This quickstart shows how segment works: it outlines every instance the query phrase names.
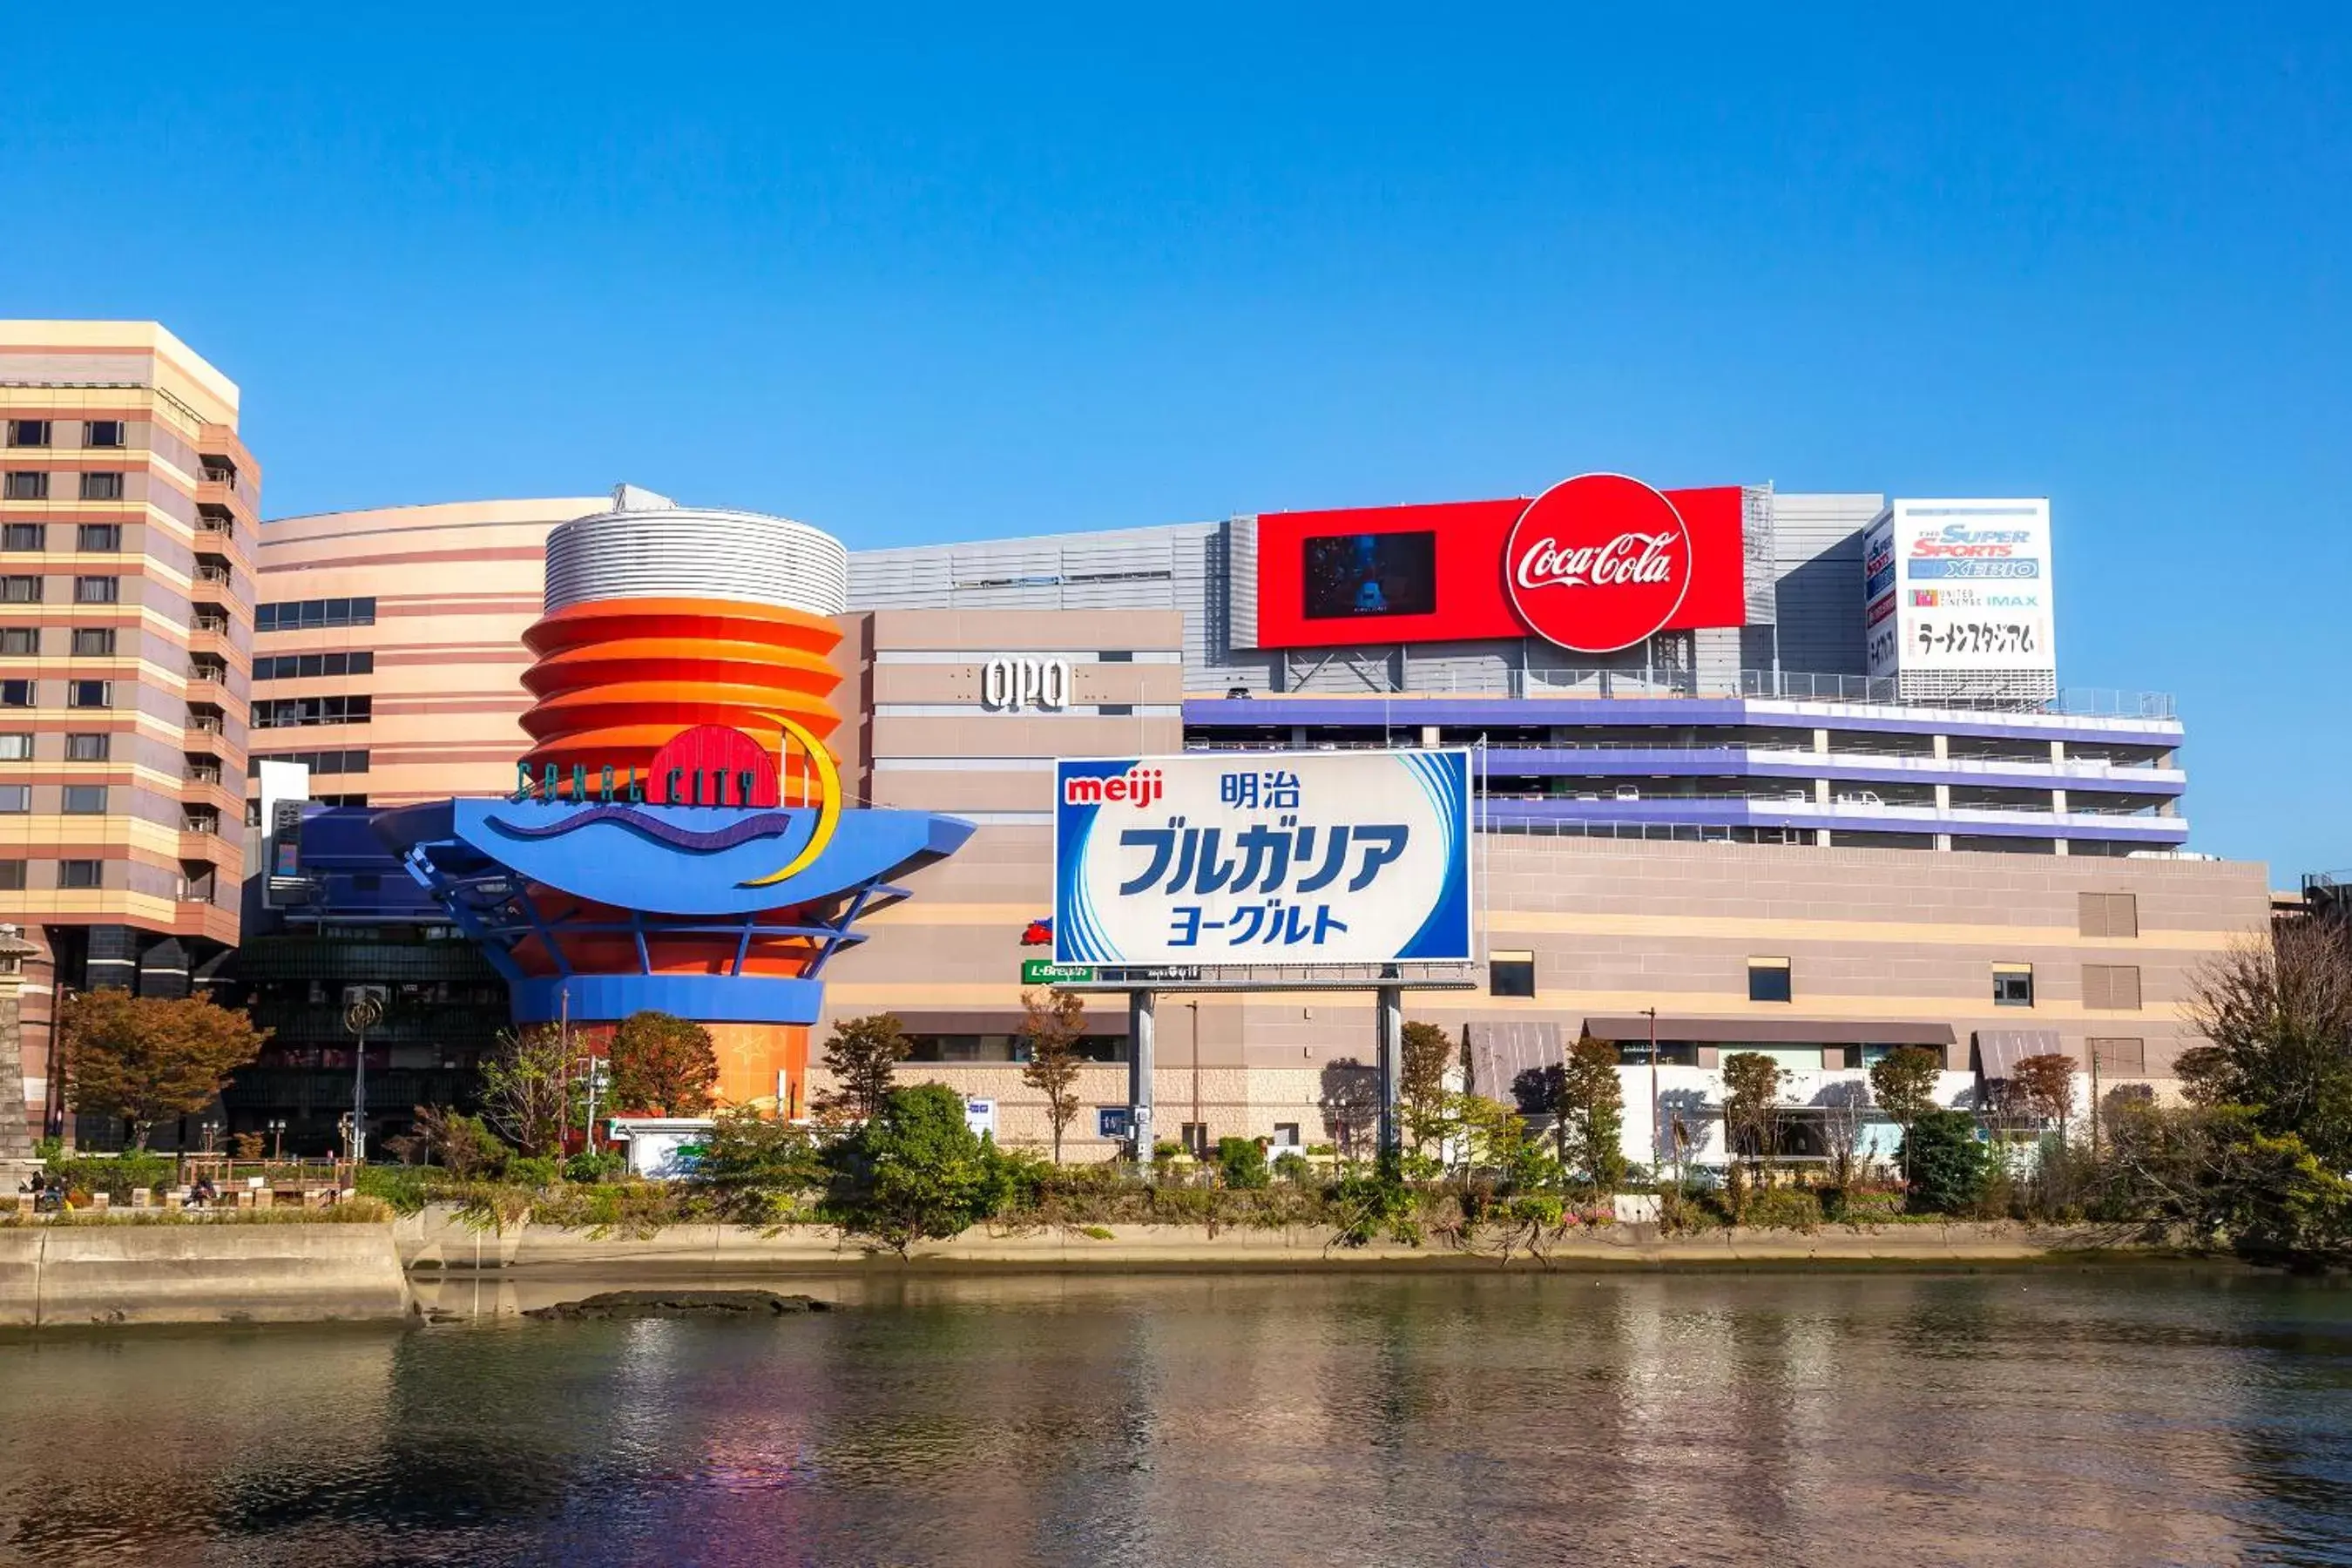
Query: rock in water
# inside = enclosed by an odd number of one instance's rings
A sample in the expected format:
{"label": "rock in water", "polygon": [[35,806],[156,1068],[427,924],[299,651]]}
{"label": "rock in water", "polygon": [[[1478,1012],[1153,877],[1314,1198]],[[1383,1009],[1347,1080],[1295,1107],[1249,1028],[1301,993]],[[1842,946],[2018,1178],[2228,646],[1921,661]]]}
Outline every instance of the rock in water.
{"label": "rock in water", "polygon": [[766,1317],[832,1310],[834,1303],[804,1295],[785,1295],[765,1290],[674,1290],[639,1289],[600,1293],[582,1300],[524,1311],[523,1316],[539,1319],[589,1320],[690,1317]]}

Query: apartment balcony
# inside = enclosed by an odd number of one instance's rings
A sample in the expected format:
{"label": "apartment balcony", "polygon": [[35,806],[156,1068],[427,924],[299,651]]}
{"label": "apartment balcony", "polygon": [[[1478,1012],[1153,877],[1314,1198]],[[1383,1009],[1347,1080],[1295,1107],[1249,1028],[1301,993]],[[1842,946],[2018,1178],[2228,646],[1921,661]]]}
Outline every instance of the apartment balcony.
{"label": "apartment balcony", "polygon": [[230,566],[217,557],[200,557],[194,574],[195,583],[200,586],[213,586],[226,595],[233,587],[233,574]]}
{"label": "apartment balcony", "polygon": [[226,682],[227,672],[226,664],[209,660],[195,660],[185,667],[185,679],[193,685],[220,686]]}

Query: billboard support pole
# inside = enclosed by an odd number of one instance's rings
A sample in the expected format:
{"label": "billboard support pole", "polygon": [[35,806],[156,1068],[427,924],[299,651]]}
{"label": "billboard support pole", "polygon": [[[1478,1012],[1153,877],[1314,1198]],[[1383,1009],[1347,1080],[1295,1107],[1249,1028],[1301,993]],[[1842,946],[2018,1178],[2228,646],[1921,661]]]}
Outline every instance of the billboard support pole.
{"label": "billboard support pole", "polygon": [[1383,984],[1377,989],[1376,1019],[1379,1107],[1378,1152],[1384,1156],[1397,1152],[1401,1147],[1398,1109],[1402,1073],[1402,987]]}
{"label": "billboard support pole", "polygon": [[1153,1163],[1153,1119],[1155,994],[1148,989],[1129,992],[1130,1134],[1134,1142],[1137,1166],[1148,1173]]}

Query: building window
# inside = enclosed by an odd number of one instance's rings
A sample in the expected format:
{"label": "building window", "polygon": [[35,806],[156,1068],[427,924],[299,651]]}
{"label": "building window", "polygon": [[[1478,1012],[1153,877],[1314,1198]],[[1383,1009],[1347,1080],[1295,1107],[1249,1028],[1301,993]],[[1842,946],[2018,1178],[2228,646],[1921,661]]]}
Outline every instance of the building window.
{"label": "building window", "polygon": [[375,619],[375,599],[370,596],[266,603],[257,606],[256,627],[257,632],[286,631],[352,626],[373,626]]}
{"label": "building window", "polygon": [[48,475],[42,471],[9,471],[0,482],[0,498],[11,500],[43,500],[48,498]]}
{"label": "building window", "polygon": [[120,420],[85,421],[84,427],[84,447],[97,448],[121,448],[127,445],[125,423]]}
{"label": "building window", "polygon": [[2130,1077],[2146,1076],[2145,1039],[2137,1037],[2094,1037],[2087,1040],[2095,1069],[2102,1075]]}
{"label": "building window", "polygon": [[124,475],[118,471],[85,472],[79,476],[79,499],[83,500],[120,500],[124,493]]}
{"label": "building window", "polygon": [[0,627],[0,655],[23,656],[37,656],[39,651],[39,633],[37,627]]}
{"label": "building window", "polygon": [[116,650],[116,633],[114,628],[75,628],[72,634],[71,651],[77,657],[105,657],[113,655]]}
{"label": "building window", "polygon": [[59,862],[59,888],[69,889],[89,889],[103,888],[103,861],[97,859],[68,859]]}
{"label": "building window", "polygon": [[2084,964],[2083,968],[2083,1001],[2085,1008],[2121,1011],[2138,1011],[2142,1006],[2140,971],[2137,965],[2112,965]]}
{"label": "building window", "polygon": [[257,777],[261,762],[273,761],[299,763],[308,767],[312,773],[364,773],[369,771],[370,752],[362,750],[278,752],[248,756],[247,777]]}
{"label": "building window", "polygon": [[0,733],[0,762],[18,762],[31,760],[34,754],[34,736],[29,733]]}
{"label": "building window", "polygon": [[1206,1159],[1209,1152],[1207,1125],[1200,1122],[1183,1122],[1181,1131],[1181,1144],[1185,1152],[1196,1159]]}
{"label": "building window", "polygon": [[43,602],[45,578],[36,575],[14,575],[0,578],[0,602],[20,604],[36,604]]}
{"label": "building window", "polygon": [[1275,1124],[1272,1142],[1276,1149],[1297,1149],[1300,1145],[1300,1124],[1278,1122]]}
{"label": "building window", "polygon": [[81,604],[111,604],[119,601],[119,578],[110,575],[85,575],[75,578],[75,602]]}
{"label": "building window", "polygon": [[108,709],[111,707],[110,681],[89,679],[67,681],[67,707],[77,709]]}
{"label": "building window", "polygon": [[110,736],[105,732],[93,733],[69,733],[66,738],[66,759],[70,762],[105,762],[110,758]]}
{"label": "building window", "polygon": [[2078,933],[2087,937],[2136,938],[2138,934],[2136,895],[2129,893],[2083,892],[2078,895]]}
{"label": "building window", "polygon": [[372,716],[372,697],[366,695],[331,696],[268,700],[253,703],[250,721],[254,729],[278,729],[332,724],[370,722]]}
{"label": "building window", "polygon": [[14,447],[47,447],[51,445],[52,436],[51,422],[47,420],[9,420],[7,424],[7,446]]}
{"label": "building window", "polygon": [[1760,1003],[1789,1003],[1792,997],[1790,962],[1788,958],[1750,958],[1748,962],[1748,1000]]}
{"label": "building window", "polygon": [[1489,994],[1494,996],[1531,997],[1536,995],[1534,953],[1530,951],[1496,951],[1489,953]]}
{"label": "building window", "polygon": [[17,522],[0,525],[0,550],[10,552],[39,552],[45,549],[46,528],[44,524]]}
{"label": "building window", "polygon": [[0,814],[23,814],[30,811],[30,787],[26,784],[0,785]]}
{"label": "building window", "polygon": [[70,815],[103,815],[107,809],[108,789],[105,785],[69,784],[63,787],[61,812]]}
{"label": "building window", "polygon": [[35,682],[29,679],[0,680],[0,707],[17,708],[28,708],[35,705]]}
{"label": "building window", "polygon": [[21,859],[0,859],[0,890],[10,891],[21,891],[26,889],[26,862]]}
{"label": "building window", "polygon": [[2032,968],[2030,964],[1995,963],[1992,973],[1992,998],[1995,1005],[2006,1006],[2032,1006],[2034,1002]]}
{"label": "building window", "polygon": [[373,652],[358,651],[258,657],[254,662],[253,678],[257,680],[319,678],[373,673]]}
{"label": "building window", "polygon": [[77,550],[89,552],[118,552],[121,547],[121,530],[119,524],[85,524],[77,526]]}

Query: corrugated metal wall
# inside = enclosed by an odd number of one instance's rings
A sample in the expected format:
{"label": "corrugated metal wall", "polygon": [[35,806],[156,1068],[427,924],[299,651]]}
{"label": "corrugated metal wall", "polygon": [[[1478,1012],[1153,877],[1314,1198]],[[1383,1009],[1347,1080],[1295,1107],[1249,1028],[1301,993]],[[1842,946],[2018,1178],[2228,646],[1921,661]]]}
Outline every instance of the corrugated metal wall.
{"label": "corrugated metal wall", "polygon": [[1859,675],[1865,673],[1863,616],[1862,531],[1884,507],[1884,497],[1876,494],[1784,494],[1775,496],[1775,547],[1778,573],[1776,588],[1779,667],[1787,671]]}

